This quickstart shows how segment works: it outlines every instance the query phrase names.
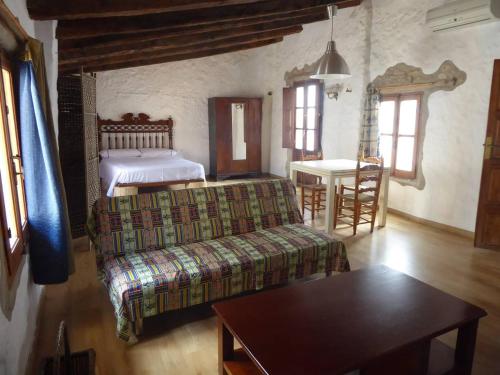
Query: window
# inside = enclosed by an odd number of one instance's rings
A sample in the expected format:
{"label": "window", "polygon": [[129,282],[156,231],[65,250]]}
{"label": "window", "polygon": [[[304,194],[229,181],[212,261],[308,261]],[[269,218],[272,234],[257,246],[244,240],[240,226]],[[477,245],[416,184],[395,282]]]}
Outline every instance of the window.
{"label": "window", "polygon": [[380,107],[379,114],[380,149],[386,164],[391,166],[391,175],[395,177],[407,179],[416,179],[417,152],[419,147],[418,142],[418,138],[420,119],[420,112],[421,94],[403,94],[401,95],[388,95],[383,97]]}
{"label": "window", "polygon": [[304,155],[316,152],[320,150],[321,122],[321,114],[320,110],[322,101],[322,89],[321,84],[317,81],[308,81],[295,85],[295,150],[301,151]]}
{"label": "window", "polygon": [[0,102],[1,106],[0,115],[0,177],[1,181],[0,196],[0,222],[3,235],[10,275],[11,277],[15,275],[21,259],[26,238],[27,216],[21,158],[16,115],[16,108],[14,98],[14,90],[11,67],[3,51],[0,55],[1,72],[0,77]]}

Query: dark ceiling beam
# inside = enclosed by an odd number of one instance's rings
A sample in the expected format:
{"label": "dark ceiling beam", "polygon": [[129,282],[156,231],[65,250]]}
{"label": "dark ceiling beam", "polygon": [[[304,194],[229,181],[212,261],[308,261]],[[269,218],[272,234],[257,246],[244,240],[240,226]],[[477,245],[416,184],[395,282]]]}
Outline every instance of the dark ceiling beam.
{"label": "dark ceiling beam", "polygon": [[225,39],[231,37],[243,36],[275,30],[278,34],[281,29],[324,20],[328,18],[326,10],[315,14],[260,24],[240,27],[232,27],[230,31],[224,30],[209,32],[198,30],[194,33],[175,36],[168,34],[159,35],[155,38],[149,39],[143,36],[124,38],[118,41],[113,45],[105,44],[67,50],[61,49],[59,52],[59,60],[68,63],[76,63],[87,60],[93,57],[104,58],[129,54],[142,50],[148,50],[152,51],[156,49],[160,50],[207,43]]}
{"label": "dark ceiling beam", "polygon": [[273,0],[251,4],[208,8],[196,11],[182,11],[131,17],[116,17],[59,21],[56,33],[57,39],[76,39],[115,34],[126,34],[157,30],[164,30],[174,26],[199,26],[224,21],[235,21],[276,14],[287,14],[292,15],[305,9],[317,7],[323,7],[336,0]]}
{"label": "dark ceiling beam", "polygon": [[280,38],[289,35],[302,32],[302,26],[293,26],[286,28],[262,32],[249,35],[239,36],[229,36],[223,39],[215,41],[201,41],[198,43],[190,45],[169,46],[161,48],[147,48],[128,51],[124,54],[108,56],[110,55],[95,56],[70,60],[59,60],[59,68],[62,70],[71,70],[83,66],[96,66],[102,64],[117,64],[136,60],[155,59],[164,57],[188,54],[198,52],[209,51],[215,49],[227,48],[242,44],[253,43]]}
{"label": "dark ceiling beam", "polygon": [[236,21],[222,21],[200,26],[173,26],[161,31],[149,31],[125,35],[109,35],[80,39],[65,39],[59,40],[58,45],[60,53],[72,53],[84,49],[91,52],[93,48],[112,48],[130,45],[139,42],[146,42],[169,37],[175,37],[223,31],[229,32],[238,28],[268,24],[285,21],[290,22],[290,25],[316,22],[328,19],[328,13],[326,7],[307,9],[291,14],[281,14],[258,17]]}
{"label": "dark ceiling beam", "polygon": [[27,0],[27,6],[30,17],[37,20],[65,20],[91,18],[112,17],[133,16],[189,10],[196,10],[218,6],[226,6],[264,2],[269,0],[140,0],[106,0],[108,1],[97,0]]}
{"label": "dark ceiling beam", "polygon": [[352,7],[359,6],[362,2],[364,0],[343,0],[345,1],[341,1],[336,4],[339,10],[340,9]]}
{"label": "dark ceiling beam", "polygon": [[[156,0],[110,0],[106,1],[98,0],[77,0],[73,1],[63,0],[27,0],[27,6],[30,17],[37,20],[64,20],[94,18],[111,17],[134,16],[188,10],[197,10],[217,6],[227,6],[263,2],[269,0]],[[338,2],[339,8],[342,8],[359,5],[362,0],[344,0]]]}
{"label": "dark ceiling beam", "polygon": [[[176,55],[128,61],[119,63],[108,63],[103,61],[96,65],[88,65],[82,67],[84,72],[96,72],[136,67],[165,63],[169,62],[187,60],[234,52],[261,47],[281,42],[284,38],[278,38],[276,39],[266,40],[258,42],[243,43],[228,47],[188,53]],[[70,73],[80,73],[80,67],[60,67],[59,72],[63,74]]]}

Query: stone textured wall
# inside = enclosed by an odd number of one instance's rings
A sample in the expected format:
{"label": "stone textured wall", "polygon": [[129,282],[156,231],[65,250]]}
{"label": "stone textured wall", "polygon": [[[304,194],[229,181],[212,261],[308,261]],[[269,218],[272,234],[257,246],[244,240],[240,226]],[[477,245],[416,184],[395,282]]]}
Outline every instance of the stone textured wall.
{"label": "stone textured wall", "polygon": [[486,24],[443,33],[432,33],[425,25],[425,13],[428,9],[444,4],[444,0],[430,0],[418,2],[407,0],[392,1],[388,0],[375,0],[372,36],[372,55],[370,71],[373,78],[385,71],[390,66],[402,62],[423,68],[424,72],[433,73],[443,61],[449,59],[468,75],[464,85],[451,92],[437,92],[429,99],[429,116],[423,148],[423,172],[427,182],[426,188],[421,191],[391,182],[390,207],[430,220],[473,231],[475,224],[482,165],[483,146],[486,130],[493,64],[493,60],[500,57],[500,23]]}
{"label": "stone textured wall", "polygon": [[[377,76],[384,73],[387,68],[401,62],[420,67],[427,73],[433,73],[446,60],[452,60],[459,68],[467,73],[467,82],[452,92],[436,92],[429,100],[429,116],[423,148],[423,171],[427,184],[422,192],[413,187],[403,186],[394,181],[390,185],[389,206],[412,215],[471,231],[474,230],[481,174],[484,136],[486,129],[493,60],[500,57],[500,22],[441,33],[432,33],[425,25],[426,10],[443,4],[444,0],[430,0],[418,2],[407,0],[365,0],[360,8],[341,10],[335,20],[334,31],[338,49],[349,64],[353,77],[347,82],[354,92],[342,94],[338,101],[325,98],[323,144],[326,158],[356,158],[364,87]],[[329,35],[329,22],[308,25],[302,34],[289,37],[281,44],[262,48],[256,52],[253,64],[254,74],[267,90],[272,89],[275,93],[273,113],[271,173],[286,175],[287,152],[281,148],[281,88],[285,85],[283,76],[285,72],[316,60],[322,53]]]}
{"label": "stone textured wall", "polygon": [[248,82],[251,79],[242,68],[247,57],[246,53],[233,53],[224,55],[193,60],[99,73],[97,77],[97,110],[101,118],[120,118],[122,114],[129,112],[143,112],[151,115],[152,119],[166,118],[170,115],[174,120],[174,147],[186,157],[203,164],[207,174],[209,170],[208,100],[209,97],[222,96],[264,96],[264,92],[252,90]]}
{"label": "stone textured wall", "polygon": [[[362,97],[359,95],[370,81],[367,72],[369,60],[369,45],[371,17],[371,1],[367,0],[363,6],[341,10],[335,20],[334,27],[335,39],[339,51],[349,63],[353,77],[348,82],[355,94],[344,94],[339,101],[325,99],[324,105],[323,134],[322,144],[325,158],[344,157],[349,159],[357,156]],[[284,74],[296,67],[301,68],[306,64],[314,63],[324,52],[330,35],[330,20],[309,25],[305,25],[303,33],[288,37],[282,43],[265,47],[258,49],[247,63],[247,68],[255,78],[255,82],[264,90],[273,92],[271,151],[271,160],[270,169],[273,174],[286,175],[287,151],[281,148],[282,98],[282,89],[285,85]]]}
{"label": "stone textured wall", "polygon": [[[423,171],[428,185],[421,191],[391,181],[389,206],[412,215],[472,231],[475,225],[488,106],[493,60],[500,57],[500,23],[493,23],[434,35],[425,25],[425,14],[428,9],[444,4],[445,0],[426,0],[417,2],[410,0],[366,0],[359,7],[340,10],[334,24],[334,33],[338,49],[350,65],[353,76],[347,83],[354,92],[342,94],[338,101],[325,98],[324,106],[323,147],[326,158],[355,158],[357,154],[363,95],[366,85],[389,67],[401,62],[420,67],[427,73],[432,73],[446,60],[451,60],[468,75],[467,82],[454,91],[433,93],[429,103],[430,114],[423,149]],[[101,115],[115,117],[126,111],[146,111],[155,116],[173,115],[176,122],[176,146],[192,159],[208,165],[207,97],[217,95],[252,95],[265,96],[269,90],[273,92],[272,105],[264,115],[271,119],[270,140],[270,172],[279,175],[286,175],[287,151],[281,148],[282,94],[285,72],[315,62],[324,51],[330,32],[329,20],[304,26],[304,32],[286,38],[284,42],[243,53],[236,53],[190,61],[98,74],[98,110]]]}

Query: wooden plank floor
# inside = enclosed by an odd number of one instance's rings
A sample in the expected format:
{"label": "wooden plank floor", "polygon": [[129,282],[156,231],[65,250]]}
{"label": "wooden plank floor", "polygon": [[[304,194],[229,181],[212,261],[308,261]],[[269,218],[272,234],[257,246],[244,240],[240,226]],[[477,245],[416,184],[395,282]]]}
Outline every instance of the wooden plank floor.
{"label": "wooden plank floor", "polygon": [[[69,282],[63,285],[47,287],[40,313],[39,335],[33,357],[35,363],[39,363],[40,359],[53,352],[57,326],[61,319],[66,320],[69,328],[69,337],[74,351],[93,347],[97,353],[98,373],[102,375],[127,374],[217,374],[217,336],[215,320],[208,306],[173,313],[145,321],[145,334],[137,345],[129,346],[115,337],[115,320],[111,305],[104,289],[96,279],[96,270],[92,252],[76,252],[76,273]],[[348,255],[353,269],[381,263],[406,273],[445,291],[486,309],[489,315],[480,322],[474,374],[500,374],[500,252],[473,248],[471,240],[423,225],[414,223],[397,216],[389,215],[387,228],[375,229],[374,234],[370,235],[368,226],[362,226],[357,236],[350,236],[351,230],[337,230],[336,235],[344,240],[348,247]],[[455,334],[448,334],[441,339],[449,345],[454,345]],[[323,220],[319,218],[313,225],[321,229]]]}

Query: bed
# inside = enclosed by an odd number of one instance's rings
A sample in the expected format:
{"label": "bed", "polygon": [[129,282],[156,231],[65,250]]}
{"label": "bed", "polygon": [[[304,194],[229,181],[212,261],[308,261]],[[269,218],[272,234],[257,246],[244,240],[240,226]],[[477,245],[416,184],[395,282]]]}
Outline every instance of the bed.
{"label": "bed", "polygon": [[151,121],[148,115],[141,113],[135,116],[131,113],[127,113],[119,120],[104,119],[98,118],[100,162],[99,169],[102,185],[107,196],[112,197],[115,187],[134,187],[138,189],[151,188],[162,188],[177,184],[187,185],[193,182],[205,182],[205,173],[203,165],[186,159],[173,149],[173,119]]}

